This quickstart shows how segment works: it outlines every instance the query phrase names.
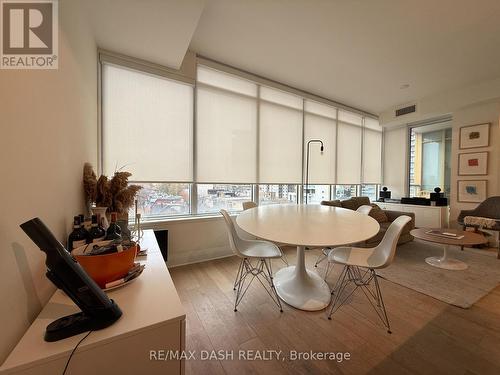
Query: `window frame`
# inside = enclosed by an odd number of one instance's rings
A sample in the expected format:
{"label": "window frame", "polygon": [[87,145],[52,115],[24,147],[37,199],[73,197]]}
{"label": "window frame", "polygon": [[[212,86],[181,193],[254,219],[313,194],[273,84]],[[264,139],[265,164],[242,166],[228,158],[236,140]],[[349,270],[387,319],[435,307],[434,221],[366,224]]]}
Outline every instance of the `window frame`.
{"label": "window frame", "polygon": [[[423,121],[407,124],[407,157],[406,164],[407,169],[406,178],[406,189],[408,197],[415,197],[411,193],[412,186],[420,186],[411,184],[411,144],[412,130],[416,128],[423,127],[443,123],[450,122],[449,127],[444,128],[443,131],[449,128],[453,129],[452,122],[453,118],[450,114],[445,116],[439,117]],[[382,147],[382,153],[384,150]],[[381,145],[384,146],[384,144]]]}

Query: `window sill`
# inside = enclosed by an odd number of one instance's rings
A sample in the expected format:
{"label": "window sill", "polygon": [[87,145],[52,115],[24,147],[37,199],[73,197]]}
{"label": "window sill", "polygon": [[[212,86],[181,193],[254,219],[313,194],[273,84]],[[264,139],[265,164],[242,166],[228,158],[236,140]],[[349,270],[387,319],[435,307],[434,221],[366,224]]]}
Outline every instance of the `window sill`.
{"label": "window sill", "polygon": [[[201,215],[195,215],[172,217],[163,217],[155,219],[151,219],[146,221],[141,222],[141,229],[161,229],[164,225],[162,224],[180,224],[192,222],[197,222],[210,221],[224,218],[218,213],[213,214]],[[229,214],[232,216],[236,216],[239,212],[230,212]],[[129,222],[129,226],[133,226],[134,222]]]}

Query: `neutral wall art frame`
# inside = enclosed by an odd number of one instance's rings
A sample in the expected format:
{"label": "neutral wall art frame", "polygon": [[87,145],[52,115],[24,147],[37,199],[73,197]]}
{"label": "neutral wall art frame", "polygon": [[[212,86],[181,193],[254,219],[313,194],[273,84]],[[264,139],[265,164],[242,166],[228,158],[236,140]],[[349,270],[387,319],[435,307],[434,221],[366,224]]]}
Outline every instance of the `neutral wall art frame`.
{"label": "neutral wall art frame", "polygon": [[485,200],[487,196],[487,180],[457,180],[457,201],[465,203],[479,203]]}
{"label": "neutral wall art frame", "polygon": [[488,147],[489,143],[490,123],[481,124],[466,126],[460,128],[459,141],[459,149],[466,149],[484,147]]}
{"label": "neutral wall art frame", "polygon": [[488,151],[481,152],[463,153],[458,154],[458,176],[467,176],[482,175],[484,176],[488,174]]}

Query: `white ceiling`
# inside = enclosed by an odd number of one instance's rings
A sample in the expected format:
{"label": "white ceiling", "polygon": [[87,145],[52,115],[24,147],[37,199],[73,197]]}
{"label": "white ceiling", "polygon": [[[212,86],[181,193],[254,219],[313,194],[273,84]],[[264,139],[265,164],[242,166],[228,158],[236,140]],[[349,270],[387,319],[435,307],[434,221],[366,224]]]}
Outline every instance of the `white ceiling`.
{"label": "white ceiling", "polygon": [[79,5],[84,7],[94,34],[98,47],[149,61],[177,69],[179,68],[185,55],[203,9],[205,0],[80,0]]}
{"label": "white ceiling", "polygon": [[[500,0],[370,0],[207,0],[197,28],[190,45],[190,49],[211,58],[249,71],[377,114],[396,105],[444,91],[500,76]],[[399,86],[410,83],[410,88],[402,90]]]}

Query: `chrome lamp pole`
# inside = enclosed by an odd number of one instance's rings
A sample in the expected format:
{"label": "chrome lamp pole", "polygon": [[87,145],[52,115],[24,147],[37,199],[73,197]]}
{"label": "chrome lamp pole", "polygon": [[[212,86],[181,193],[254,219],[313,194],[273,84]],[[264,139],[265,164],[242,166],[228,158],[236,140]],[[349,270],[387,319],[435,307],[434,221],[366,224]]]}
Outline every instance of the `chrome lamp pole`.
{"label": "chrome lamp pole", "polygon": [[305,185],[306,193],[306,198],[305,203],[308,204],[308,196],[309,190],[308,192],[309,182],[309,156],[310,144],[313,143],[319,143],[321,144],[320,151],[323,155],[324,147],[322,140],[314,139],[308,141],[307,146],[306,166],[306,181]]}

